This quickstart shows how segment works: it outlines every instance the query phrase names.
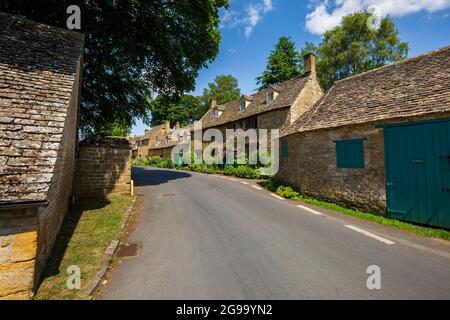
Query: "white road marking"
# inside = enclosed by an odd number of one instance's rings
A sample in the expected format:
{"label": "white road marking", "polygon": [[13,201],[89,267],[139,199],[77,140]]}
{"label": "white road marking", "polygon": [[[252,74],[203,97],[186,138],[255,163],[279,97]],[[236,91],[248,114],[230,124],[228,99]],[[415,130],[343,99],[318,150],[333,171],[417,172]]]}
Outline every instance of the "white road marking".
{"label": "white road marking", "polygon": [[296,206],[302,209],[307,211],[316,215],[323,215],[322,213],[317,211],[305,206],[301,205],[298,205]]}
{"label": "white road marking", "polygon": [[249,183],[244,181],[241,181],[242,184],[249,185]]}
{"label": "white road marking", "polygon": [[264,189],[255,185],[252,185],[252,187],[258,190],[262,190]]}
{"label": "white road marking", "polygon": [[284,200],[284,198],[275,194],[271,193],[272,196],[278,199],[283,200]]}
{"label": "white road marking", "polygon": [[392,241],[379,236],[367,231],[356,227],[352,225],[345,225],[345,227],[360,233],[377,240],[386,244],[389,245],[395,244],[396,243]]}

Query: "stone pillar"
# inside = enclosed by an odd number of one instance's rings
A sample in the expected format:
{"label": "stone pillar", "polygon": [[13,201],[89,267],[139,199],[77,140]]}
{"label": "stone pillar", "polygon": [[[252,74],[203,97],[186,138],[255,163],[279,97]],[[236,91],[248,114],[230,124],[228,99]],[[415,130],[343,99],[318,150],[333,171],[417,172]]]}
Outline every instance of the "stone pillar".
{"label": "stone pillar", "polygon": [[37,247],[37,231],[38,227],[37,208],[24,208],[20,209],[12,209],[0,210],[0,299],[31,299],[33,290]]}

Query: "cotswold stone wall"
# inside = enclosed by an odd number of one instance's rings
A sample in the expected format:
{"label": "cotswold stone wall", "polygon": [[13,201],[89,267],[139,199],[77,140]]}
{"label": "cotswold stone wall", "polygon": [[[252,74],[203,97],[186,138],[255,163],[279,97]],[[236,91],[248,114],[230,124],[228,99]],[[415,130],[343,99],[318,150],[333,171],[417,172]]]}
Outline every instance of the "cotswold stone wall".
{"label": "cotswold stone wall", "polygon": [[131,170],[131,151],[129,142],[125,139],[105,138],[100,138],[92,137],[80,142],[78,147],[77,154],[74,187],[75,201],[81,201],[116,194],[130,194]]}
{"label": "cotswold stone wall", "polygon": [[258,115],[257,120],[258,124],[258,128],[263,129],[280,129],[285,127],[289,125],[289,108],[282,108]]}
{"label": "cotswold stone wall", "polygon": [[148,152],[148,157],[158,156],[169,159],[171,158],[171,154],[173,147],[173,146],[164,148],[149,149]]}
{"label": "cotswold stone wall", "polygon": [[[36,273],[36,279],[39,280],[43,272],[47,260],[53,248],[56,237],[65,215],[68,213],[70,198],[72,194],[72,187],[75,163],[75,149],[77,138],[78,115],[79,111],[78,105],[79,101],[79,85],[81,82],[76,82],[72,89],[71,99],[68,112],[64,123],[63,138],[59,145],[59,149],[52,151],[57,153],[57,157],[54,168],[52,182],[49,189],[47,201],[48,201],[48,206],[38,208],[38,216],[39,222],[37,244]],[[77,71],[77,79],[81,76],[80,71]]]}
{"label": "cotswold stone wall", "polygon": [[[383,130],[367,124],[366,125],[350,126],[340,128],[299,133],[288,136],[289,156],[285,158],[280,157],[280,169],[275,179],[285,184],[295,186],[305,195],[342,204],[349,207],[359,208],[384,215],[386,207],[385,177],[384,162],[384,139]],[[336,163],[336,155],[335,140],[350,139],[356,139],[364,137],[364,156],[365,168],[359,169],[337,168]]]}
{"label": "cotswold stone wall", "polygon": [[313,107],[318,100],[323,96],[323,92],[319,83],[315,75],[312,75],[309,80],[303,89],[290,109],[289,116],[289,123],[288,125],[292,124],[302,115],[308,110]]}
{"label": "cotswold stone wall", "polygon": [[[306,195],[325,200],[342,204],[349,207],[358,208],[374,213],[385,214],[386,210],[386,192],[384,146],[384,130],[375,126],[381,123],[392,123],[416,121],[450,117],[450,113],[446,112],[418,117],[414,117],[384,121],[377,123],[355,125],[296,133],[283,138],[288,140],[289,157],[285,158],[280,157],[280,168],[275,179],[284,184],[294,186]],[[365,168],[359,169],[337,168],[336,163],[336,149],[334,140],[351,139],[357,139],[364,138],[364,158]]]}
{"label": "cotswold stone wall", "polygon": [[[78,114],[79,90],[79,82],[75,80],[62,132],[62,139],[60,144],[48,143],[46,155],[56,159],[47,198],[47,205],[38,207],[0,210],[0,299],[30,299],[43,272],[47,259],[51,252],[62,221],[68,210],[69,199],[71,194],[74,169],[75,146],[76,142]],[[75,77],[80,79],[80,66]],[[55,138],[55,135],[47,135],[47,139]]]}
{"label": "cotswold stone wall", "polygon": [[12,209],[2,210],[0,214],[0,299],[30,299],[34,284],[37,246],[37,235],[38,221],[36,208]]}

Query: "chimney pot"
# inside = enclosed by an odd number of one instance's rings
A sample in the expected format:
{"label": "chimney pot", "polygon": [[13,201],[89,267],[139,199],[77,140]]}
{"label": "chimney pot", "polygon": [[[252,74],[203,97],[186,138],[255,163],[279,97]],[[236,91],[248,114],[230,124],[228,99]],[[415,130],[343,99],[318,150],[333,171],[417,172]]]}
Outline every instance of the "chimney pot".
{"label": "chimney pot", "polygon": [[169,133],[170,131],[170,121],[166,120],[164,123],[164,128],[166,133]]}
{"label": "chimney pot", "polygon": [[210,99],[210,109],[212,109],[217,106],[217,100],[215,99]]}
{"label": "chimney pot", "polygon": [[309,53],[305,55],[304,56],[304,71],[305,75],[311,75],[315,76],[316,74],[316,57],[313,53]]}

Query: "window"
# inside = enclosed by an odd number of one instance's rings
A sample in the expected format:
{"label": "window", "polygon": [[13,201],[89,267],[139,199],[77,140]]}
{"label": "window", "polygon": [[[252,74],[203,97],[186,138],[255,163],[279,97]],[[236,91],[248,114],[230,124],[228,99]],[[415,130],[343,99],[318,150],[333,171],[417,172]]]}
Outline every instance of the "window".
{"label": "window", "polygon": [[246,131],[248,129],[257,129],[257,118],[255,117],[251,118],[250,118],[245,121],[245,127]]}
{"label": "window", "polygon": [[364,168],[364,152],[363,145],[364,139],[356,139],[352,140],[345,140],[335,141],[336,145],[336,164],[337,168]]}
{"label": "window", "polygon": [[274,91],[271,91],[267,92],[267,103],[270,103],[274,101]]}
{"label": "window", "polygon": [[289,156],[289,150],[288,141],[285,137],[284,139],[281,139],[281,154],[282,158],[288,158]]}
{"label": "window", "polygon": [[240,102],[240,111],[244,111],[246,108],[246,101],[245,99],[241,99]]}

